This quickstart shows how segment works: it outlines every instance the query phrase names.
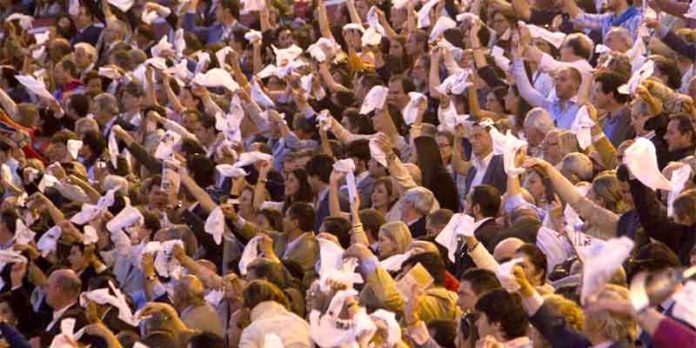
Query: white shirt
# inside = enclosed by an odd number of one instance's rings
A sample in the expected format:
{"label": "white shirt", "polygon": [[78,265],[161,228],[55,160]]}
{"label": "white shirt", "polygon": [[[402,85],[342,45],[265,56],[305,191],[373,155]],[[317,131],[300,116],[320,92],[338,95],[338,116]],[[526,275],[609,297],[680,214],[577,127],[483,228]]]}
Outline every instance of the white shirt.
{"label": "white shirt", "polygon": [[481,185],[482,183],[488,167],[493,156],[493,150],[487,156],[482,159],[480,159],[474,155],[472,159],[473,166],[476,170],[476,173],[472,182],[471,181],[470,189],[477,186]]}
{"label": "white shirt", "polygon": [[73,302],[59,310],[53,312],[52,320],[47,326],[45,331],[50,331],[55,325],[61,317],[69,308],[73,306],[76,302]]}

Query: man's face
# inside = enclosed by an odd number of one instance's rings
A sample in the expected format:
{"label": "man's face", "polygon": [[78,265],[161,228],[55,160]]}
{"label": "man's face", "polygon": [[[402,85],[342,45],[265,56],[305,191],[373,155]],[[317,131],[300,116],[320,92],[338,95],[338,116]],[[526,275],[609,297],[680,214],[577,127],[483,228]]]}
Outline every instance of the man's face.
{"label": "man's face", "polygon": [[593,101],[596,107],[602,109],[607,108],[605,107],[609,106],[610,100],[610,95],[603,92],[601,82],[596,82],[594,83],[593,92]]}
{"label": "man's face", "polygon": [[473,310],[478,299],[478,297],[473,290],[470,283],[467,281],[461,281],[458,290],[458,300],[457,304],[461,310],[465,312]]}
{"label": "man's face", "polygon": [[691,136],[689,132],[681,133],[678,128],[678,120],[673,120],[668,123],[666,132],[664,138],[668,145],[668,151],[674,151],[679,150],[687,147],[691,145]]}
{"label": "man's face", "polygon": [[51,143],[48,148],[47,152],[49,158],[51,162],[61,161],[68,157],[68,153],[66,145],[63,143]]}
{"label": "man's face", "polygon": [[490,135],[487,130],[483,127],[477,125],[472,128],[472,133],[470,137],[470,140],[472,148],[472,152],[477,156],[481,158],[487,156],[490,152],[492,148],[492,140]]}
{"label": "man's face", "polygon": [[124,92],[122,95],[121,102],[122,100],[123,109],[127,111],[136,111],[140,108],[141,102],[141,98],[130,94],[131,93]]}
{"label": "man's face", "polygon": [[393,80],[389,82],[388,87],[388,92],[387,101],[392,104],[396,105],[397,107],[402,108],[406,106],[409,101],[409,97],[405,92],[401,81],[397,79],[398,80]]}
{"label": "man's face", "polygon": [[85,27],[91,23],[91,17],[88,13],[88,12],[84,6],[80,6],[79,9],[78,13],[73,19],[74,22],[76,27],[79,28]]}
{"label": "man's face", "polygon": [[571,98],[577,94],[578,84],[574,80],[571,75],[570,70],[564,69],[558,72],[555,79],[556,92],[557,96],[561,99],[567,100]]}
{"label": "man's face", "polygon": [[554,164],[558,163],[562,158],[560,143],[560,138],[558,132],[549,132],[542,143],[542,147],[543,151],[544,159],[548,161],[549,163]]}
{"label": "man's face", "polygon": [[167,193],[163,190],[161,186],[155,185],[151,189],[149,195],[149,201],[150,205],[158,208],[162,208],[166,207],[167,203]]}
{"label": "man's face", "polygon": [[87,81],[86,90],[90,93],[98,94],[103,92],[102,85],[102,80],[99,78],[92,78]]}
{"label": "man's face", "polygon": [[82,69],[84,69],[88,67],[91,63],[91,59],[88,53],[82,48],[77,48],[75,51],[75,60],[77,65]]}
{"label": "man's face", "polygon": [[289,29],[280,32],[278,36],[278,47],[282,49],[290,47],[291,45],[295,43],[292,33]]}
{"label": "man's face", "polygon": [[296,229],[297,225],[295,220],[290,217],[288,213],[286,213],[283,218],[282,224],[284,233],[288,233],[291,232]]}
{"label": "man's face", "polygon": [[505,17],[500,13],[496,13],[493,18],[492,21],[492,27],[495,32],[498,36],[499,37],[505,33],[505,32],[509,27],[509,23]]}
{"label": "man's face", "polygon": [[496,325],[490,322],[486,314],[479,311],[477,319],[475,323],[479,337],[485,337],[489,335],[495,337],[497,332]]}

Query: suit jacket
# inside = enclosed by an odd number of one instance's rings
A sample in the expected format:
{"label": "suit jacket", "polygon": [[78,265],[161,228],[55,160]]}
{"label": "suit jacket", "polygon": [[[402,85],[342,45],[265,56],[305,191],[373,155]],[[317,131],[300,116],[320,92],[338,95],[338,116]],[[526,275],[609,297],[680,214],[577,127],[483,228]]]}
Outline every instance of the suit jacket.
{"label": "suit jacket", "polygon": [[[212,44],[233,38],[231,32],[227,37],[223,37],[224,31],[224,24],[218,23],[208,26],[197,26],[196,23],[195,13],[187,13],[184,17],[184,29],[187,31],[192,31],[207,44]],[[232,31],[241,30],[247,30],[249,29],[238,21],[237,21],[232,24]]]}
{"label": "suit jacket", "polygon": [[[375,180],[375,179],[368,175],[360,181],[356,181],[356,188],[360,198],[360,209],[366,209],[371,207],[371,196]],[[348,191],[347,187],[342,187],[340,193],[346,197],[348,197]]]}
{"label": "suit jacket", "polygon": [[426,217],[424,216],[419,219],[408,226],[411,233],[412,238],[414,239],[422,237],[426,235]]}
{"label": "suit jacket", "polygon": [[102,23],[97,23],[91,25],[80,32],[73,36],[70,42],[72,47],[73,46],[78,43],[84,42],[89,43],[93,46],[97,47],[96,46],[102,31],[104,27]]}
{"label": "suit jacket", "polygon": [[[315,219],[314,230],[319,232],[321,225],[326,217],[330,216],[329,197],[328,191],[325,196],[319,203],[315,208]],[[350,211],[350,204],[347,198],[343,195],[339,193],[339,204],[342,211]]]}
{"label": "suit jacket", "polygon": [[206,303],[201,304],[201,305],[193,307],[189,307],[182,311],[181,318],[187,327],[205,332],[209,332],[219,336],[220,337],[224,337],[224,331],[216,311],[213,307]]}
{"label": "suit jacket", "polygon": [[41,347],[48,347],[55,336],[61,333],[61,321],[68,318],[75,318],[75,331],[77,331],[86,325],[87,325],[87,321],[84,310],[81,307],[77,301],[76,303],[69,307],[57,320],[50,330],[45,330],[52,321],[52,313],[47,318],[48,321],[42,323],[43,332],[40,333]]}
{"label": "suit jacket", "polygon": [[[504,170],[503,155],[494,155],[491,159],[484,176],[481,185],[490,185],[496,187],[502,195],[506,190],[507,182],[507,176]],[[477,172],[476,168],[472,167],[467,174],[466,181],[466,195],[472,189],[471,185]]]}
{"label": "suit jacket", "polygon": [[291,261],[296,263],[300,266],[304,272],[302,282],[304,286],[308,288],[317,276],[315,266],[319,256],[319,246],[317,240],[312,232],[306,232],[300,236],[292,248],[286,252],[286,248],[290,242],[286,233],[272,233],[271,235],[274,241],[274,251],[279,258],[285,261]]}
{"label": "suit jacket", "polygon": [[[479,241],[492,254],[494,246],[493,242],[502,227],[493,219],[489,219],[481,224],[474,232],[475,236]],[[458,280],[463,273],[470,268],[475,267],[474,263],[467,251],[467,244],[462,240],[459,244],[455,257],[454,274]]]}

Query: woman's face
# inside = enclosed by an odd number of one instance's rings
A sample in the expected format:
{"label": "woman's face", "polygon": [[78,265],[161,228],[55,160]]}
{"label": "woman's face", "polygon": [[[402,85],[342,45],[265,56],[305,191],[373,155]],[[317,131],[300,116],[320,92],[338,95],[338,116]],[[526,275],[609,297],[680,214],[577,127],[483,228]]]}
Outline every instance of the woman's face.
{"label": "woman's face", "polygon": [[486,100],[484,108],[489,111],[497,113],[501,113],[504,112],[503,107],[493,92],[489,92],[486,96]]}
{"label": "woman's face", "polygon": [[263,214],[258,214],[256,218],[256,223],[259,227],[263,229],[271,230],[273,229],[270,222],[267,217]]}
{"label": "woman's face", "polygon": [[428,77],[428,68],[424,60],[419,58],[414,65],[413,70],[413,74],[416,79],[420,81],[427,81]]}
{"label": "woman's face", "polygon": [[388,207],[389,203],[389,194],[386,187],[384,183],[381,183],[374,186],[373,191],[371,197],[373,209],[374,208],[376,209]]}
{"label": "woman's face", "polygon": [[541,178],[536,172],[531,172],[527,178],[525,183],[525,187],[530,193],[534,198],[537,203],[544,199],[546,190]]}
{"label": "woman's face", "polygon": [[284,49],[289,47],[294,43],[294,39],[292,35],[292,32],[288,29],[289,30],[284,30],[279,33],[278,38],[278,48]]}
{"label": "woman's face", "polygon": [[292,173],[291,173],[286,177],[285,182],[285,195],[288,196],[293,196],[297,194],[299,190],[300,184],[300,183],[297,177]]}
{"label": "woman's face", "polygon": [[515,94],[513,89],[509,87],[508,92],[505,96],[504,101],[505,105],[505,109],[512,114],[517,115],[519,110],[519,100],[520,102],[519,96]]}
{"label": "woman's face", "polygon": [[390,42],[389,55],[395,57],[402,58],[404,54],[404,48],[402,44],[397,40],[391,40]]}
{"label": "woman's face", "polygon": [[70,251],[70,252],[68,256],[68,260],[70,264],[70,268],[74,271],[78,271],[82,269],[84,264],[84,256],[82,252],[78,246],[73,246]]}
{"label": "woman's face", "polygon": [[437,135],[435,139],[439,149],[440,154],[444,164],[448,164],[450,161],[452,154],[452,145],[449,141],[447,137],[441,135]]}
{"label": "woman's face", "polygon": [[386,235],[383,230],[380,230],[378,234],[378,240],[377,244],[379,255],[379,259],[385,259],[398,253],[397,246],[394,240],[393,240]]}
{"label": "woman's face", "polygon": [[248,211],[251,211],[253,207],[253,192],[249,189],[245,189],[242,193],[239,198],[240,209]]}

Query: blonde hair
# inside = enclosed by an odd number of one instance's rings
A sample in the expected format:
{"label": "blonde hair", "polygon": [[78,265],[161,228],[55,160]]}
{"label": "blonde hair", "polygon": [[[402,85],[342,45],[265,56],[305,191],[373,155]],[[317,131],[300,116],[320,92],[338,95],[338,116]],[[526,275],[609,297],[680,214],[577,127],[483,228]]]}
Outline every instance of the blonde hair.
{"label": "blonde hair", "polygon": [[564,317],[567,324],[572,328],[578,331],[582,331],[584,327],[584,323],[585,317],[582,308],[576,303],[560,295],[554,294],[550,294],[545,296],[544,297],[544,303],[546,303],[558,313]]}
{"label": "blonde hair", "polygon": [[395,254],[400,254],[406,252],[412,242],[412,238],[411,233],[407,225],[400,221],[391,221],[386,223],[380,227],[380,231],[388,238],[392,240],[396,246]]}
{"label": "blonde hair", "polygon": [[603,200],[605,208],[615,213],[619,214],[625,212],[627,208],[624,202],[619,183],[614,170],[601,172],[593,181],[592,184],[592,189],[595,195]]}
{"label": "blonde hair", "polygon": [[[586,331],[595,332],[600,332],[609,339],[618,342],[626,341],[633,342],[637,337],[638,332],[635,320],[631,315],[619,314],[606,310],[585,313],[585,317]],[[598,296],[598,300],[617,301],[630,301],[630,293],[626,288],[610,284],[607,284],[604,290]]]}

